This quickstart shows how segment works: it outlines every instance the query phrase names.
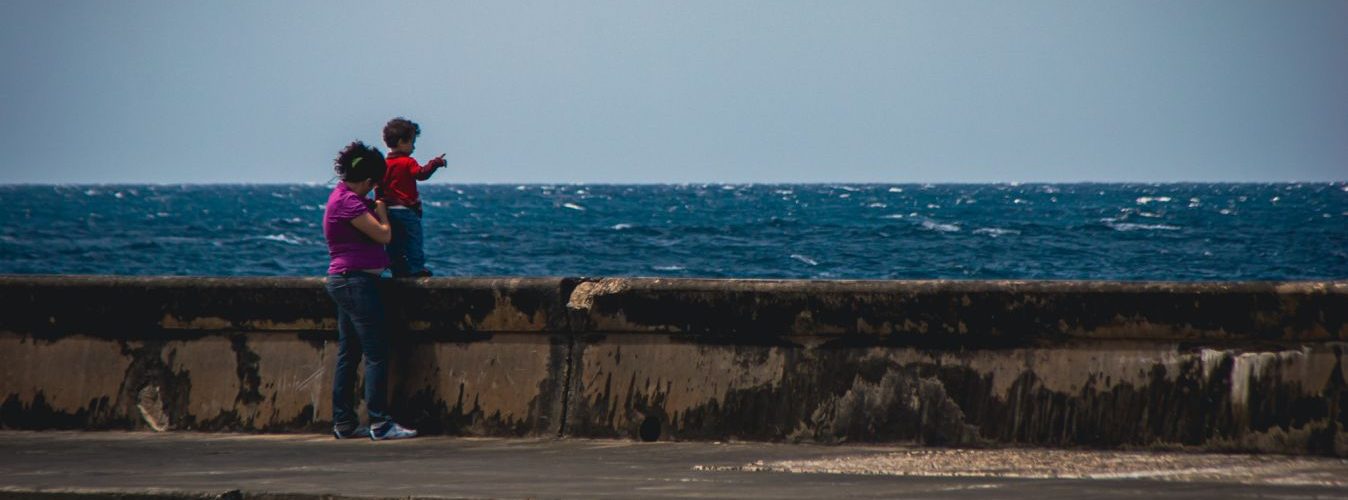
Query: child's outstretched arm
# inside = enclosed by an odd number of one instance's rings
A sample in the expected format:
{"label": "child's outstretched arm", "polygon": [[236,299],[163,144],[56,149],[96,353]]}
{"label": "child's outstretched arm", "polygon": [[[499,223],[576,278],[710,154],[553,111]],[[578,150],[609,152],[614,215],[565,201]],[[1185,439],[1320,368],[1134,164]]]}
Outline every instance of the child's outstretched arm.
{"label": "child's outstretched arm", "polygon": [[420,168],[415,176],[417,180],[428,180],[433,173],[438,169],[445,166],[447,163],[444,158],[445,154],[441,154],[441,155],[428,161],[425,166]]}

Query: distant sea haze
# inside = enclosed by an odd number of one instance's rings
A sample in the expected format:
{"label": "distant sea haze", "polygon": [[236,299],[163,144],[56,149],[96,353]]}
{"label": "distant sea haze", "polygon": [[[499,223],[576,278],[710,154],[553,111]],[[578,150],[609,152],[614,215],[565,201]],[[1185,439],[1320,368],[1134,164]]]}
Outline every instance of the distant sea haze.
{"label": "distant sea haze", "polygon": [[[1030,279],[1195,281],[1348,279],[1348,186],[1343,183],[1286,183],[1278,184],[939,184],[445,185],[422,185],[428,264],[439,276],[627,276],[842,279]],[[322,207],[332,186],[308,185],[0,185],[0,198],[10,215],[0,231],[0,274],[321,276],[329,259],[321,230]]]}

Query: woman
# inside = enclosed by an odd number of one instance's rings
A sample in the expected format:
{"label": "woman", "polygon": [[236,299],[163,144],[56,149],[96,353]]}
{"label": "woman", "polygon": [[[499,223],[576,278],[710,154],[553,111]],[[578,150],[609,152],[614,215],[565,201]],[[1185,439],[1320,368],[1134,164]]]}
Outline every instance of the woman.
{"label": "woman", "polygon": [[[382,153],[359,142],[353,142],[341,151],[335,163],[335,169],[340,179],[330,195],[325,210],[323,228],[330,255],[326,289],[337,305],[339,349],[333,388],[333,434],[339,439],[367,436],[374,440],[413,438],[417,432],[394,423],[387,411],[387,376],[388,338],[383,324],[384,314],[377,287],[378,278],[389,262],[383,246],[389,242],[391,233],[386,208],[382,201],[371,202],[366,196],[385,175],[386,163]],[[359,427],[359,418],[353,407],[352,396],[356,369],[364,354],[365,360],[365,399],[369,425],[368,429]]]}

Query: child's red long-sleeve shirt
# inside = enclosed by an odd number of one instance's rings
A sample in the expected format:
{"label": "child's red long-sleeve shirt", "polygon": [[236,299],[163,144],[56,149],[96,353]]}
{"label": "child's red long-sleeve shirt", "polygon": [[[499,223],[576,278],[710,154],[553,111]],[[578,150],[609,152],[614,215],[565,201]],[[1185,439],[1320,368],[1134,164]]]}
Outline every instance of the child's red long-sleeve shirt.
{"label": "child's red long-sleeve shirt", "polygon": [[435,168],[421,165],[413,158],[403,153],[397,152],[391,152],[386,159],[387,171],[382,183],[378,187],[376,195],[384,200],[388,206],[404,206],[420,212],[421,204],[416,182],[429,179]]}

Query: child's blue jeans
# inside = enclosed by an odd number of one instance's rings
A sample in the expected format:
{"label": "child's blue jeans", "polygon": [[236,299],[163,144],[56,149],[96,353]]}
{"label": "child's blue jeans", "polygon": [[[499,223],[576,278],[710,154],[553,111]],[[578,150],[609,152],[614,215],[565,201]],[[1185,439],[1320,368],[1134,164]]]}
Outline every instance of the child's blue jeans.
{"label": "child's blue jeans", "polygon": [[370,425],[374,426],[389,420],[387,405],[388,338],[384,326],[384,309],[377,288],[378,276],[358,271],[327,276],[326,290],[337,305],[339,344],[333,390],[333,428],[352,429],[358,426],[359,418],[354,409],[352,395],[355,383],[356,368],[360,365],[363,353],[365,360],[364,397]]}
{"label": "child's blue jeans", "polygon": [[394,277],[405,277],[425,270],[425,258],[423,250],[423,235],[421,217],[412,209],[389,209],[388,214],[391,227],[391,240],[386,249],[390,260],[390,268]]}

